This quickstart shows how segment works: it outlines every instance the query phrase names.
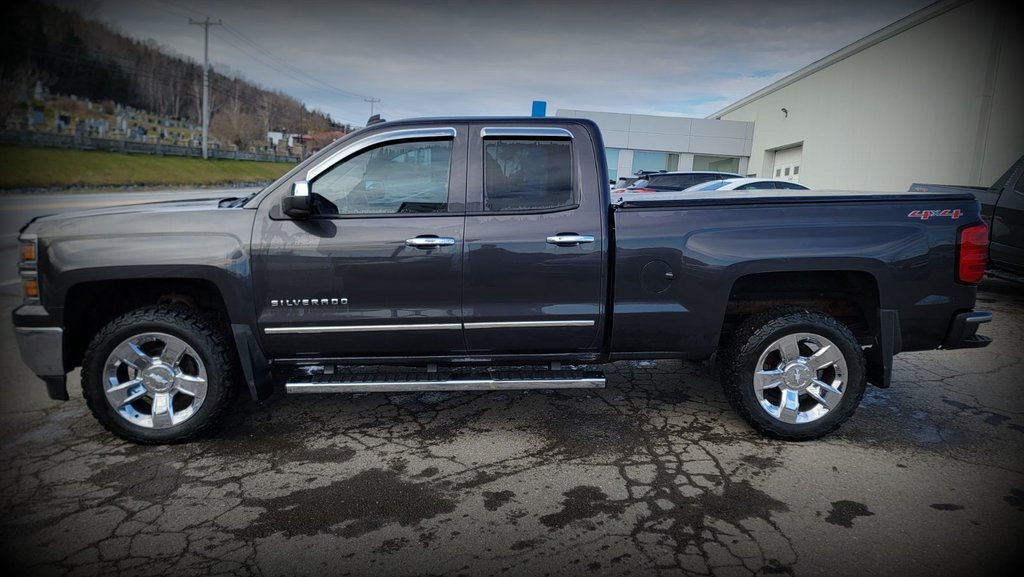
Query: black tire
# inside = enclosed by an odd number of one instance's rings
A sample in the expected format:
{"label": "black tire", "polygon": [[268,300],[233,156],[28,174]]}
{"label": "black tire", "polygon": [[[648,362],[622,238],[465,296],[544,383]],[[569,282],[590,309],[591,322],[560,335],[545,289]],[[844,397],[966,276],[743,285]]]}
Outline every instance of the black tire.
{"label": "black tire", "polygon": [[[854,413],[864,394],[866,386],[865,358],[863,350],[850,329],[829,315],[800,309],[774,309],[752,316],[741,324],[720,352],[722,382],[727,398],[739,413],[753,428],[770,437],[790,441],[803,441],[819,438],[835,430]],[[814,369],[820,361],[811,359],[817,346],[828,341],[841,353],[841,360],[820,371]],[[800,352],[796,360],[787,362],[780,342],[795,342]],[[777,381],[781,384],[767,386],[762,390],[755,385],[755,371],[764,382]],[[798,397],[797,409],[783,411],[782,406],[793,407],[783,400]],[[840,394],[814,384],[822,382],[831,387],[841,381],[841,386],[834,387]],[[809,419],[804,421],[785,422],[801,418]],[[769,412],[777,408],[779,415]],[[781,373],[774,376],[766,376],[773,372]],[[774,401],[777,394],[778,407]]]}
{"label": "black tire", "polygon": [[[190,309],[177,305],[160,305],[134,310],[115,319],[98,331],[85,351],[81,374],[84,397],[93,415],[107,430],[124,439],[141,444],[168,444],[186,441],[207,430],[214,425],[235,392],[236,358],[228,336],[210,319]],[[180,362],[173,365],[154,362],[152,366],[163,364],[163,373],[151,367],[148,373],[112,355],[115,350],[123,351],[130,341],[148,341],[138,348],[152,347],[152,360],[159,358],[171,343],[184,344],[188,347],[180,356]],[[112,401],[108,401],[108,389],[111,379],[138,382],[128,390],[150,395],[122,405],[122,410],[115,409]],[[197,395],[183,393],[179,387],[192,382],[173,376],[179,367],[178,375],[205,382],[202,399]],[[169,400],[170,411],[156,409],[156,395]],[[165,419],[184,418],[180,423],[157,422],[157,413]],[[144,425],[146,401],[150,403],[150,425]],[[167,386],[170,390],[150,391],[150,384],[159,389]],[[134,364],[141,365],[142,355],[136,355]],[[194,389],[201,385],[187,384]]]}

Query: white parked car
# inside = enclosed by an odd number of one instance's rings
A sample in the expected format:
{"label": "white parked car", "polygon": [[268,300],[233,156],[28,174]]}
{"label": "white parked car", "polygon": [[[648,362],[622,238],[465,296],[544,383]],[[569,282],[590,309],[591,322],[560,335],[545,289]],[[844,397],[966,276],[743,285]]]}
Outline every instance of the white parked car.
{"label": "white parked car", "polygon": [[683,192],[710,191],[752,190],[768,190],[779,189],[802,190],[809,190],[809,188],[796,182],[778,179],[764,178],[748,178],[734,178],[714,181],[698,184],[685,189]]}

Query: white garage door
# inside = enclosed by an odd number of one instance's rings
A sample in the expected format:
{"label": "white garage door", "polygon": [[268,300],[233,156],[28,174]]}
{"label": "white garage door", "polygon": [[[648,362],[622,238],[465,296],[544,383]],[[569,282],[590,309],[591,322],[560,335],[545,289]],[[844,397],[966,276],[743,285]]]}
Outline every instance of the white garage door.
{"label": "white garage door", "polygon": [[791,181],[795,182],[799,182],[801,159],[802,161],[802,146],[776,150],[775,155],[772,177]]}

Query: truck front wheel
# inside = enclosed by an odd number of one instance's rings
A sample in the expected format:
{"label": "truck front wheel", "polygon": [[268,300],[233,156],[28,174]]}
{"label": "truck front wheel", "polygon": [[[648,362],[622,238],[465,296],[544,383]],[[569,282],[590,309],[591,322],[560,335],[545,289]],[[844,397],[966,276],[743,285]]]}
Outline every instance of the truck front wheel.
{"label": "truck front wheel", "polygon": [[818,438],[836,429],[853,414],[865,391],[865,356],[855,337],[847,327],[829,315],[802,310],[777,310],[756,315],[742,324],[722,353],[722,379],[726,394],[733,406],[755,429],[769,436],[785,440],[800,441]]}
{"label": "truck front wheel", "polygon": [[138,309],[116,318],[97,333],[85,353],[82,369],[83,394],[92,413],[104,427],[126,440],[146,444],[174,443],[189,439],[213,425],[228,402],[234,389],[234,363],[227,337],[210,320],[185,307],[160,305]]}

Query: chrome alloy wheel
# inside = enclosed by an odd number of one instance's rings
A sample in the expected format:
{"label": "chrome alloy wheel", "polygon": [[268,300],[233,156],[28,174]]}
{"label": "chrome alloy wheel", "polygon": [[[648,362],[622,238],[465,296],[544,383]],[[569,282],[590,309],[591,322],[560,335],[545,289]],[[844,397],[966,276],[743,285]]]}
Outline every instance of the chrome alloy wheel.
{"label": "chrome alloy wheel", "polygon": [[165,429],[186,421],[198,411],[207,394],[208,377],[206,369],[197,352],[183,340],[165,333],[149,332],[135,335],[118,344],[107,358],[103,372],[104,390],[107,401],[121,418],[140,427],[155,429]]}
{"label": "chrome alloy wheel", "polygon": [[795,424],[812,422],[824,416],[839,404],[844,393],[848,372],[846,360],[837,345],[823,336],[810,333],[794,333],[782,337],[767,347],[758,359],[753,378],[753,387],[757,400],[764,411],[781,422]]}

